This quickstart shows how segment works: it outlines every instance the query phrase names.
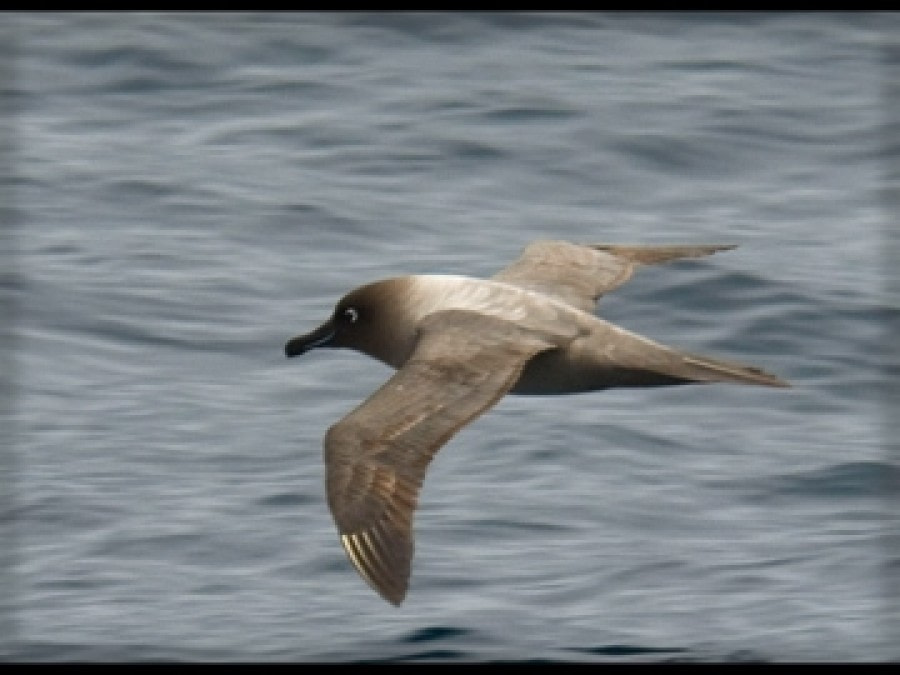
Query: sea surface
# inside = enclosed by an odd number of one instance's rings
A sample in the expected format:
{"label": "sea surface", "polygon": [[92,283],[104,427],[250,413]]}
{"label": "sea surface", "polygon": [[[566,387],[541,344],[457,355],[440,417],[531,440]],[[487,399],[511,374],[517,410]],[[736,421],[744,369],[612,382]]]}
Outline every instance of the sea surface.
{"label": "sea surface", "polygon": [[[898,235],[900,15],[883,13],[625,14],[5,13],[0,16],[0,244],[2,422],[0,482],[0,661],[240,661],[244,662],[477,661],[883,661],[900,659],[900,464],[898,460]],[[723,385],[610,391],[562,397],[508,397],[449,441],[429,468],[416,517],[416,552],[409,596],[399,609],[387,604],[358,577],[343,553],[324,497],[323,434],[389,377],[389,368],[354,352],[322,350],[287,361],[283,342],[318,325],[345,291],[374,278],[428,272],[490,276],[541,237],[581,242],[730,243],[740,247],[708,258],[643,269],[599,304],[601,316],[665,344],[761,366],[792,382],[789,390]]]}

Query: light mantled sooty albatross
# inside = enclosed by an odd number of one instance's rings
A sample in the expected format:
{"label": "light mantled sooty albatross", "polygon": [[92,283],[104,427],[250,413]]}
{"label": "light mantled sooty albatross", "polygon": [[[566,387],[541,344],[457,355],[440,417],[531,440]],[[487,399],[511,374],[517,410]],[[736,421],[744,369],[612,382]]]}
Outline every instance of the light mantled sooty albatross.
{"label": "light mantled sooty albatross", "polygon": [[377,281],[348,292],[338,303],[330,319],[310,333],[290,339],[284,347],[288,358],[320,347],[351,348],[382,361],[398,370],[380,389],[326,432],[324,443],[328,503],[347,554],[360,575],[386,600],[398,606],[407,595],[413,552],[413,516],[424,475],[433,455],[460,429],[507,394],[563,394],[601,390],[614,387],[652,386],[720,382],[785,387],[789,384],[760,369],[738,363],[686,353],[625,330],[593,315],[597,298],[627,281],[637,266],[708,255],[735,246],[719,245],[577,245],[565,242],[538,241],[529,245],[518,259],[490,279],[445,275],[409,275]]}

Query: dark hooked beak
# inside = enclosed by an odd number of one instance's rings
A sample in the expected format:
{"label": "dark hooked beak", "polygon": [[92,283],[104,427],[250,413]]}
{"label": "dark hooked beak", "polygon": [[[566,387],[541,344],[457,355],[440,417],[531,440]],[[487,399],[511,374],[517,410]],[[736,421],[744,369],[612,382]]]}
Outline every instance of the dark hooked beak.
{"label": "dark hooked beak", "polygon": [[300,355],[312,349],[329,345],[335,336],[335,329],[333,323],[329,320],[321,326],[310,333],[292,338],[285,345],[285,356],[292,357]]}

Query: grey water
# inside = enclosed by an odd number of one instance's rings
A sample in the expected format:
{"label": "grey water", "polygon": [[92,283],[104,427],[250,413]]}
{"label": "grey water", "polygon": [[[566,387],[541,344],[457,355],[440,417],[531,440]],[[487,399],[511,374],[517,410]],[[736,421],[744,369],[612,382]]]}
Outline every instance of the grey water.
{"label": "grey water", "polygon": [[[886,13],[623,14],[11,13],[0,15],[3,159],[0,163],[3,443],[0,470],[0,659],[7,661],[885,661],[900,658],[897,421],[897,217],[890,187],[900,176],[898,15]],[[721,385],[604,392],[562,397],[508,397],[453,438],[432,462],[420,496],[411,589],[400,609],[369,590],[344,557],[325,501],[321,442],[326,429],[375,390],[391,372],[355,352],[315,352],[287,362],[281,349],[288,338],[318,325],[344,291],[375,278],[425,271],[490,276],[541,237],[584,242],[734,243],[738,249],[705,259],[643,269],[599,304],[601,316],[666,344],[762,366],[793,383],[787,390]]]}

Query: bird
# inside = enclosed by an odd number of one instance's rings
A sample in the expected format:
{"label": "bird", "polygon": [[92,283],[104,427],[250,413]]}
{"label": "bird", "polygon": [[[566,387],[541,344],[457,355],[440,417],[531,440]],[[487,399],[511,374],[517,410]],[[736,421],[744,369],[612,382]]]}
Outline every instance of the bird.
{"label": "bird", "polygon": [[352,348],[397,370],[376,392],[325,432],[326,498],[345,552],[360,576],[386,601],[398,607],[408,594],[414,547],[413,518],[428,465],[439,449],[457,432],[508,394],[562,395],[624,387],[643,387],[722,382],[778,387],[791,386],[784,380],[759,368],[727,360],[701,356],[669,347],[608,322],[594,313],[600,297],[626,282],[638,267],[704,256],[736,247],[732,245],[577,244],[564,241],[539,240],[527,245],[518,259],[488,279],[447,274],[406,275],[374,281],[353,289],[339,300],[329,318],[312,331],[287,340],[284,348],[287,358],[323,348]]}

